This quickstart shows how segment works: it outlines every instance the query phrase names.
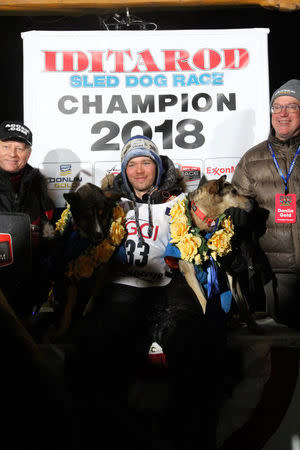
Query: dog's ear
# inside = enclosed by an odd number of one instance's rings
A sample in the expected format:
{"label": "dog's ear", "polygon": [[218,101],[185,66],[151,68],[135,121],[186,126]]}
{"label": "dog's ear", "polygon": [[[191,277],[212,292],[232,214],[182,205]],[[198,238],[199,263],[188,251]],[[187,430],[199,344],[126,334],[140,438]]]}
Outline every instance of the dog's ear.
{"label": "dog's ear", "polygon": [[200,179],[199,183],[196,189],[188,193],[188,199],[191,200],[195,198],[201,191],[202,186],[204,186],[208,181],[205,175],[202,175]]}
{"label": "dog's ear", "polygon": [[114,179],[114,173],[107,173],[103,179],[102,178],[100,186],[104,191],[104,189],[108,189],[113,187]]}
{"label": "dog's ear", "polygon": [[218,183],[221,185],[219,186],[223,185],[227,178],[227,177],[228,176],[224,175],[222,176],[218,179]]}
{"label": "dog's ear", "polygon": [[227,177],[225,176],[227,175],[223,175],[215,181],[214,179],[210,186],[208,190],[209,193],[212,194],[218,194],[222,189],[223,184],[224,184]]}
{"label": "dog's ear", "polygon": [[64,193],[63,196],[66,201],[67,201],[67,203],[71,205],[75,203],[75,202],[78,198],[79,197],[78,193],[74,192],[70,192],[68,193]]}
{"label": "dog's ear", "polygon": [[198,187],[198,188],[204,185],[208,181],[205,175],[202,175],[199,182]]}
{"label": "dog's ear", "polygon": [[211,195],[214,195],[219,193],[220,189],[219,180],[211,180],[209,183],[208,189],[208,193]]}
{"label": "dog's ear", "polygon": [[220,179],[214,180],[213,179],[209,187],[208,192],[213,195],[214,194],[218,194],[222,189],[222,187],[227,177],[228,176],[224,175],[219,178]]}

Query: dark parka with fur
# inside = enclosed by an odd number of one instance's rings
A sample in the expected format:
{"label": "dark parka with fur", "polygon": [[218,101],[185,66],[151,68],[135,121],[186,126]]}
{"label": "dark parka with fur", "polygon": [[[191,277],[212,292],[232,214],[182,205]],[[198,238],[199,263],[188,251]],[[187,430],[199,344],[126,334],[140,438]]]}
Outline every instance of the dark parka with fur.
{"label": "dark parka with fur", "polygon": [[12,184],[7,173],[0,169],[0,212],[21,212],[30,215],[30,223],[38,223],[41,216],[43,216],[46,212],[54,210],[54,205],[50,198],[48,197],[45,177],[41,174],[39,170],[32,167],[28,164],[26,164],[20,184],[19,193],[15,192]]}
{"label": "dark parka with fur", "polygon": [[268,259],[272,268],[275,273],[292,273],[300,274],[300,229],[299,225],[300,217],[300,155],[297,159],[294,168],[288,181],[288,192],[296,194],[297,202],[297,219],[296,223],[290,224],[283,224],[275,223],[275,193],[284,193],[285,189],[284,183],[275,166],[270,149],[268,147],[269,142],[273,149],[279,165],[285,177],[286,177],[296,151],[300,144],[300,135],[283,142],[274,136],[273,129],[267,140],[257,145],[248,151],[241,159],[236,168],[232,181],[239,192],[255,199],[260,207],[265,209],[268,213],[266,225],[266,231],[260,239],[260,244]]}
{"label": "dark parka with fur", "polygon": [[[45,300],[48,290],[48,277],[43,265],[45,250],[41,241],[35,233],[35,239],[31,240],[32,256],[32,264],[30,264],[30,255],[27,256],[22,254],[22,258],[15,257],[14,264],[0,269],[0,285],[14,311],[21,317],[29,314],[34,306]],[[29,215],[31,224],[39,225],[42,218],[46,221],[51,218],[55,207],[48,195],[45,177],[36,169],[26,164],[21,178],[18,192],[16,193],[8,174],[4,171],[0,169],[0,212],[16,213],[21,212]]]}

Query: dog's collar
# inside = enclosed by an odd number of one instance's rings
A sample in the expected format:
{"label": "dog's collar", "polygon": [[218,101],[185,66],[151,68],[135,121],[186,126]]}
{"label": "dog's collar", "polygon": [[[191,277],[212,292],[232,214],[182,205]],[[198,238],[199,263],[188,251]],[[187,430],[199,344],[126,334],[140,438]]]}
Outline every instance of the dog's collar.
{"label": "dog's collar", "polygon": [[216,222],[215,219],[207,217],[197,206],[194,201],[191,201],[191,207],[199,219],[206,223],[209,227],[213,227],[214,226]]}

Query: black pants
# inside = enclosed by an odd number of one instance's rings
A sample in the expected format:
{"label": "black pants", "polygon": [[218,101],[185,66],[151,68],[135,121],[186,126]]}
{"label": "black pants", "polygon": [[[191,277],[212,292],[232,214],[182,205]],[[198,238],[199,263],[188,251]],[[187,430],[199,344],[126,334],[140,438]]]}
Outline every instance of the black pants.
{"label": "black pants", "polygon": [[[166,356],[171,387],[173,393],[169,408],[169,417],[173,425],[173,437],[179,448],[189,448],[187,441],[194,445],[196,433],[200,442],[205,442],[204,449],[209,450],[214,448],[214,430],[216,418],[219,384],[222,374],[221,360],[224,354],[224,316],[219,304],[208,306],[207,315],[203,315],[199,302],[185,282],[179,278],[171,281],[167,287],[142,289],[123,285],[109,285],[102,292],[95,311],[86,320],[85,331],[81,337],[77,355],[80,361],[79,365],[85,372],[80,377],[81,382],[85,381],[98,405],[102,407],[102,413],[105,418],[114,416],[113,423],[116,424],[116,411],[120,411],[123,416],[128,414],[128,388],[145,364],[151,342],[157,341],[162,347]],[[181,447],[184,439],[185,445]]]}

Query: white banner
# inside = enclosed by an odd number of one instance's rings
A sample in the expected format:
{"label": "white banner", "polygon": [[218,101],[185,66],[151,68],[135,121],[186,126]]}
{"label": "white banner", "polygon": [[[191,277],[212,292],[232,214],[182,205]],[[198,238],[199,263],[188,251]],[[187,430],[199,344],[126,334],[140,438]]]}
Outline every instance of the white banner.
{"label": "white banner", "polygon": [[120,170],[120,150],[130,135],[143,134],[153,139],[162,154],[167,155],[183,170],[190,189],[195,189],[202,173],[210,179],[226,173],[230,181],[237,163],[244,152],[267,137],[269,129],[269,94],[267,37],[269,29],[232,29],[225,30],[129,31],[35,31],[23,33],[24,55],[24,121],[33,131],[33,149],[30,162],[47,176],[49,192],[58,206],[64,206],[63,193],[75,188],[80,183],[90,182],[98,184],[107,172]]}

